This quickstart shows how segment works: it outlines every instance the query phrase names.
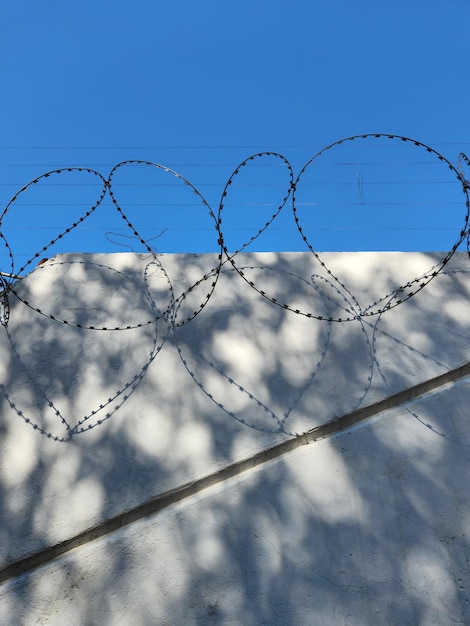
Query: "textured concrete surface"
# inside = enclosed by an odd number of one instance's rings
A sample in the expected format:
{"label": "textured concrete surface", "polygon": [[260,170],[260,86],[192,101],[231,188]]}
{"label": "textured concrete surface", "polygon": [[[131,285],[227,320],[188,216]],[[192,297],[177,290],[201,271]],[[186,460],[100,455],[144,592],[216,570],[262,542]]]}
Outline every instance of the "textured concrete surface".
{"label": "textured concrete surface", "polygon": [[[468,254],[457,253],[441,273],[409,300],[384,313],[343,322],[312,319],[277,306],[254,290],[231,266],[224,267],[210,299],[192,321],[177,327],[205,302],[213,276],[193,288],[175,309],[171,303],[218,263],[214,255],[161,255],[159,264],[136,255],[63,255],[40,266],[12,287],[29,306],[10,293],[10,321],[0,329],[1,368],[0,519],[0,623],[101,624],[430,624],[468,623],[469,584],[469,386],[467,372],[470,349],[467,315],[470,290]],[[246,278],[269,297],[301,311],[328,318],[349,317],[431,269],[441,255],[397,253],[350,253],[324,255],[333,278],[310,253],[242,254],[236,259]],[[337,419],[336,424],[365,407],[372,407],[367,417],[355,425],[308,444],[298,435]],[[234,464],[235,470],[212,485],[204,479]],[[406,391],[428,381],[433,383],[410,400]],[[264,451],[291,441],[299,443],[291,447],[263,457]],[[128,330],[91,330],[70,324],[109,328],[142,325]],[[256,467],[239,464],[259,454]],[[391,407],[375,404],[392,397],[398,398]],[[156,323],[145,324],[169,309]],[[186,485],[175,497],[167,494]]]}

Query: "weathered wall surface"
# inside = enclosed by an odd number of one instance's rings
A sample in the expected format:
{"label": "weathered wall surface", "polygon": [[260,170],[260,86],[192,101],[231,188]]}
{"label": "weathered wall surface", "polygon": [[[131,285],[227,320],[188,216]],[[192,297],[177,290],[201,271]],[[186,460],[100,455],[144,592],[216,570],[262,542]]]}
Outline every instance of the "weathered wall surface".
{"label": "weathered wall surface", "polygon": [[[423,624],[468,623],[470,545],[468,541],[470,428],[468,424],[470,335],[467,317],[470,288],[470,263],[466,254],[456,253],[440,274],[408,300],[381,314],[365,315],[397,302],[416,285],[380,300],[427,271],[439,260],[439,255],[392,253],[328,254],[324,258],[334,277],[309,253],[241,254],[236,261],[246,281],[226,262],[213,289],[216,255],[162,255],[158,261],[133,255],[66,255],[52,259],[12,286],[9,323],[0,329],[1,436],[0,455],[0,623],[143,624],[311,624]],[[300,434],[404,392],[388,408],[381,404],[356,426],[306,445]],[[204,478],[292,439],[296,444],[258,461],[258,468],[239,467],[210,488]],[[164,499],[170,490],[194,484],[172,501]],[[432,383],[409,399],[405,391],[427,381]],[[52,550],[82,533],[82,538],[64,548],[62,556]],[[144,509],[161,495],[163,505]]]}

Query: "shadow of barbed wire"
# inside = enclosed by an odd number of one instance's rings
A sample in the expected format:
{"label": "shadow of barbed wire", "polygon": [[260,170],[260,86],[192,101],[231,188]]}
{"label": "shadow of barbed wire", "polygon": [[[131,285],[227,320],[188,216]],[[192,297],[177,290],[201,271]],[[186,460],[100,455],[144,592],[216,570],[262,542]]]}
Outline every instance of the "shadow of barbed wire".
{"label": "shadow of barbed wire", "polygon": [[[3,385],[5,396],[12,409],[33,428],[58,441],[66,440],[105,421],[125,402],[141,381],[149,366],[159,353],[166,339],[169,328],[164,311],[157,311],[154,302],[146,296],[144,277],[137,278],[135,271],[129,274],[97,263],[73,260],[43,264],[37,268],[38,279],[48,286],[50,298],[46,299],[32,276],[22,281],[15,291],[17,299],[11,304],[15,313],[22,311],[5,328],[11,360],[10,367],[13,384]],[[122,314],[128,315],[131,309],[133,318],[128,318],[128,333],[124,335],[113,328],[123,323]],[[99,300],[104,286],[110,290],[111,300],[105,303]],[[167,293],[164,309],[170,308],[170,292]],[[86,390],[87,400],[80,399],[80,389]],[[104,332],[97,341],[98,328]],[[110,315],[110,304],[117,313]],[[34,334],[42,339],[32,342]],[[143,312],[147,319],[139,319]],[[58,432],[59,422],[64,428]],[[90,396],[97,398],[90,403]]]}
{"label": "shadow of barbed wire", "polygon": [[[172,336],[181,359],[189,375],[210,400],[229,416],[254,430],[292,435],[310,428],[360,405],[372,380],[371,347],[361,322],[350,323],[343,328],[328,321],[334,310],[347,306],[343,296],[326,280],[315,276],[302,277],[273,264],[268,267],[243,267],[244,276],[269,272],[269,288],[272,293],[281,293],[292,307],[309,302],[310,310],[320,311],[324,321],[306,317],[260,298],[256,291],[243,289],[243,296],[234,291],[232,298],[227,298],[229,281],[233,281],[234,270],[223,270],[219,280],[219,297],[216,291],[201,320],[205,332],[200,332],[198,319]],[[341,377],[339,368],[335,384],[338,390],[337,399],[327,408],[322,401],[323,396],[332,383],[326,372],[338,358],[338,345],[342,350],[354,352],[363,382],[351,376]],[[329,294],[330,288],[338,301]],[[332,333],[336,341],[330,343]]]}
{"label": "shadow of barbed wire", "polygon": [[[442,272],[438,285],[431,285],[418,301],[412,301],[401,314],[399,322],[396,314],[381,314],[370,327],[372,331],[373,353],[374,364],[378,375],[391,392],[396,389],[405,388],[414,377],[420,377],[424,371],[430,379],[466,363],[466,352],[461,350],[461,343],[467,341],[462,326],[467,300],[470,295],[467,285],[469,271],[464,265],[458,269],[449,269]],[[438,435],[462,446],[468,446],[468,438],[464,439],[452,432],[452,424],[448,427],[447,432],[437,430],[431,422],[422,422],[421,416],[410,408],[404,407],[405,411]],[[431,337],[445,333],[446,340],[438,345],[440,350],[436,350]],[[442,290],[449,294],[444,302],[439,301]],[[443,309],[447,315],[444,325],[442,317]],[[392,368],[390,361],[392,352],[394,361]],[[436,302],[440,302],[438,311],[436,311]],[[406,338],[403,332],[406,327]]]}
{"label": "shadow of barbed wire", "polygon": [[[45,399],[60,393],[73,406],[97,396],[86,383],[86,371],[92,368],[94,390],[121,389],[115,359],[120,359],[127,383],[140,371],[139,386],[110,419],[61,445],[33,431],[2,403],[1,545],[3,567],[181,484],[291,435],[300,413],[303,427],[320,423],[408,385],[469,361],[466,321],[468,258],[466,254],[411,300],[373,320],[339,323],[309,319],[270,303],[247,285],[234,270],[222,270],[211,300],[191,322],[178,328],[161,316],[163,334],[151,325],[127,331],[94,331],[58,323],[11,298],[12,314],[1,347],[13,344],[22,361],[11,351],[3,363],[4,389],[21,402],[29,401],[36,417],[49,407]],[[441,393],[439,403],[425,398],[412,406],[421,423],[399,408],[367,427],[312,445],[168,510],[87,545],[42,567],[40,577],[33,571],[0,586],[4,615],[18,615],[23,622],[41,619],[46,623],[107,623],[112,615],[137,624],[166,623],[304,623],[333,621],[356,624],[433,623],[465,618],[465,595],[470,579],[464,560],[470,554],[465,525],[466,504],[467,385],[461,383],[456,400],[450,389]],[[21,285],[29,302],[44,297],[54,316],[73,303],[73,319],[82,325],[101,324],[121,310],[121,322],[171,309],[170,279],[175,300],[185,291],[186,264],[194,264],[194,275],[203,276],[211,260],[203,257],[160,258],[161,267],[125,254],[116,267],[95,257],[82,265],[71,258],[39,269]],[[241,266],[288,302],[299,302],[303,289],[325,313],[349,307],[342,294],[303,257],[293,255],[290,273],[285,258],[260,265],[260,254]],[[372,274],[382,285],[395,270],[391,259]],[[129,291],[129,283],[145,287],[144,270],[152,304]],[[77,271],[89,288],[80,290],[72,280],[58,280]],[[29,379],[46,389],[46,398],[26,388]],[[188,296],[198,302],[206,289],[203,283]],[[150,359],[165,335],[166,340],[156,359]],[[46,294],[60,292],[61,305]],[[191,379],[180,358],[190,364]]]}

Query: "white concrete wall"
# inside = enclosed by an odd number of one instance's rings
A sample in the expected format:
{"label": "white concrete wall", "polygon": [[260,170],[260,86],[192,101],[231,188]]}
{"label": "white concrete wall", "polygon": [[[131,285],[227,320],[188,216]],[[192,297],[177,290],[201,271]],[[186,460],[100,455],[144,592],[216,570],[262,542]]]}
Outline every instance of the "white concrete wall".
{"label": "white concrete wall", "polygon": [[[247,279],[277,301],[322,317],[357,317],[342,323],[308,318],[277,306],[254,290],[226,263],[211,297],[196,318],[176,328],[205,302],[213,281],[212,275],[188,293],[176,310],[170,304],[218,264],[216,255],[161,255],[158,262],[135,255],[66,255],[52,259],[12,286],[20,299],[10,293],[10,321],[0,329],[0,416],[0,624],[424,624],[469,623],[470,582],[469,385],[470,328],[467,321],[470,286],[469,255],[457,252],[444,270],[412,298],[381,315],[359,317],[358,312],[438,263],[439,255],[398,253],[349,253],[324,255],[327,265],[341,282],[335,281],[310,253],[242,254],[236,259]],[[70,324],[109,328],[142,325],[128,330],[91,330]],[[334,427],[300,436],[336,419]]]}

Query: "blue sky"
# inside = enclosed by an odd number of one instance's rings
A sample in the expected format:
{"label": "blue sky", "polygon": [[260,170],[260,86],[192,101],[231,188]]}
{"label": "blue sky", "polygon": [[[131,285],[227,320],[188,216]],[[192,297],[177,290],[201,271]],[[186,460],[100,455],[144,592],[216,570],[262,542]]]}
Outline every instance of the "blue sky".
{"label": "blue sky", "polygon": [[[251,154],[267,150],[282,153],[291,163],[295,177],[318,150],[342,138],[363,133],[391,133],[414,138],[434,148],[455,165],[459,151],[470,153],[468,54],[469,0],[427,1],[274,0],[177,2],[84,0],[70,2],[25,0],[20,3],[2,3],[0,10],[0,76],[2,84],[0,154],[0,212],[23,184],[53,168],[86,166],[107,176],[114,165],[127,159],[141,159],[167,165],[188,179],[217,211],[220,195],[234,167]],[[449,250],[458,235],[466,211],[464,195],[452,171],[412,143],[370,139],[341,144],[319,157],[303,176],[298,186],[299,217],[315,250],[373,249]],[[114,178],[117,199],[145,241],[161,252],[205,252],[218,249],[213,221],[196,195],[169,173],[146,166],[120,167]],[[22,194],[5,214],[1,228],[13,251],[16,268],[86,210],[101,191],[97,177],[77,172],[47,178]],[[288,170],[279,158],[255,158],[234,180],[223,212],[224,233],[230,249],[240,247],[269,219],[289,184]],[[44,256],[61,251],[121,251],[142,249],[106,198],[94,214]],[[306,250],[287,204],[266,232],[252,243],[249,249]],[[0,264],[5,267],[5,253],[1,245]]]}

